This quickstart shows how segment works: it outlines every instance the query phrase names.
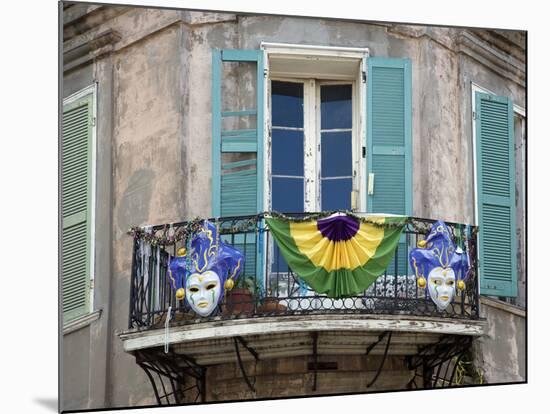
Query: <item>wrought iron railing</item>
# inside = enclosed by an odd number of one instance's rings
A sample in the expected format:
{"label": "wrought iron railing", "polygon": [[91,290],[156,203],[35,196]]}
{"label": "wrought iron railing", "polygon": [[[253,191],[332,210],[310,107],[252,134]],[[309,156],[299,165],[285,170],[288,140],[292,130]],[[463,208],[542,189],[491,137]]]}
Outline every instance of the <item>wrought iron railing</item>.
{"label": "wrought iron railing", "polygon": [[459,223],[446,222],[452,230],[456,241],[461,240],[469,250],[471,270],[465,289],[457,293],[452,302],[444,311],[439,310],[429,297],[428,290],[418,287],[414,273],[408,264],[408,250],[416,246],[418,241],[424,238],[435,220],[414,218],[408,219],[402,238],[392,261],[384,273],[363,294],[337,299],[316,293],[297,277],[288,267],[271,236],[262,214],[251,216],[229,217],[209,220],[217,224],[221,240],[244,252],[246,265],[235,288],[226,293],[218,308],[208,317],[200,317],[182,300],[177,300],[167,277],[167,268],[170,255],[175,256],[179,248],[185,246],[187,238],[200,226],[199,221],[177,223],[132,229],[134,237],[129,306],[129,328],[147,329],[164,326],[169,308],[171,325],[225,319],[302,314],[325,313],[398,314],[447,318],[477,319],[479,315],[476,234],[477,228],[473,227],[466,231],[467,226]]}

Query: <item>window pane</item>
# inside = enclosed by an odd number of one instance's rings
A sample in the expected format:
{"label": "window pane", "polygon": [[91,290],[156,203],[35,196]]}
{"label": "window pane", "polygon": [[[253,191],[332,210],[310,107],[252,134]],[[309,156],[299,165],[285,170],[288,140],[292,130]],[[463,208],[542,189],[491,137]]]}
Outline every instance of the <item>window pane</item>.
{"label": "window pane", "polygon": [[248,109],[256,109],[257,80],[256,77],[256,62],[223,62],[222,66],[221,99],[222,111],[234,111]]}
{"label": "window pane", "polygon": [[[273,242],[273,257],[271,258],[272,268],[272,272],[277,273],[288,273],[289,269],[288,265],[281,252],[277,244]],[[271,275],[272,283],[272,288],[274,291],[270,293],[275,295],[279,294],[280,295],[285,295],[286,291],[279,286],[277,284],[274,279],[277,275]],[[280,282],[284,280],[283,278]]]}
{"label": "window pane", "polygon": [[326,132],[321,134],[321,175],[323,178],[328,177],[352,176],[352,142],[351,131],[349,132]]}
{"label": "window pane", "polygon": [[281,126],[288,127],[303,128],[303,83],[298,83],[272,81],[272,126]]}
{"label": "window pane", "polygon": [[272,209],[279,212],[288,212],[286,213],[300,212],[304,211],[304,178],[288,178],[272,177]]}
{"label": "window pane", "polygon": [[344,209],[348,210],[351,209],[351,201],[352,181],[351,177],[349,178],[341,179],[323,180],[321,185],[322,203],[322,210],[339,210]]}
{"label": "window pane", "polygon": [[321,129],[333,129],[352,128],[352,85],[321,85]]}
{"label": "window pane", "polygon": [[303,131],[281,130],[273,130],[272,132],[273,136],[272,141],[272,174],[277,175],[289,175],[304,176],[304,152]]}

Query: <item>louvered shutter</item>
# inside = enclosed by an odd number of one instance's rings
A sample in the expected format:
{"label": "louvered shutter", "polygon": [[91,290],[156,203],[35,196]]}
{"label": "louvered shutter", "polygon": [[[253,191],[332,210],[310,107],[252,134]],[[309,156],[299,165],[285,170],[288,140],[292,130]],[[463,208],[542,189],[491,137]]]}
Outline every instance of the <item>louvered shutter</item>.
{"label": "louvered shutter", "polygon": [[63,318],[65,323],[89,311],[90,268],[89,264],[90,248],[91,169],[92,97],[90,94],[63,107],[62,135],[62,175],[61,179],[62,191],[62,248],[61,252],[62,268],[62,296]]}
{"label": "louvered shutter", "polygon": [[476,92],[476,147],[478,216],[479,234],[480,288],[482,294],[513,297],[517,296],[517,286],[515,214],[515,164],[513,114],[513,106],[510,99]]}
{"label": "louvered shutter", "polygon": [[[222,50],[214,49],[212,65],[212,136],[213,145],[212,208],[214,216],[229,216],[255,214],[263,210],[263,123],[264,85],[263,54],[262,50]],[[222,64],[230,62],[249,62],[256,65],[256,88],[255,108],[248,108],[233,110],[236,108],[222,108],[222,83],[227,80],[222,79],[223,68]],[[226,130],[222,129],[223,119],[256,116],[255,128]],[[253,158],[248,160],[232,162],[223,162],[222,154],[256,154]],[[244,80],[231,80],[238,83]]]}
{"label": "louvered shutter", "polygon": [[[224,217],[250,215],[263,211],[263,162],[264,152],[263,148],[264,126],[263,122],[264,92],[264,75],[263,50],[225,50],[214,49],[212,58],[212,212],[214,217]],[[247,93],[242,87],[246,82],[241,78],[223,79],[224,65],[237,62],[255,65],[255,96],[240,96],[233,101],[240,102],[246,101],[254,102],[255,108],[226,108],[222,101],[222,90],[225,85],[231,91],[239,90],[243,94]],[[226,242],[230,243],[245,253],[245,276],[260,277],[256,269],[262,269],[262,254],[256,254],[262,247],[255,233],[226,237]],[[252,128],[238,129],[225,128],[225,121],[251,119],[255,117]]]}
{"label": "louvered shutter", "polygon": [[[371,213],[384,213],[406,215],[412,215],[412,146],[411,123],[411,64],[409,59],[370,57],[368,61],[367,110],[367,165],[372,192],[367,194],[367,211]],[[398,246],[397,261],[398,274],[406,274],[408,250],[404,235]],[[389,267],[390,272],[395,271],[396,264],[395,259]]]}

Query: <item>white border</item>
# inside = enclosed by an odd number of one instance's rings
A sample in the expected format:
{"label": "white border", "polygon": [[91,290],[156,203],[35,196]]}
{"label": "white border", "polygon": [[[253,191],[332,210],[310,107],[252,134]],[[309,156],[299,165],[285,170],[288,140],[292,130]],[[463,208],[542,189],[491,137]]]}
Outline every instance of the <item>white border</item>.
{"label": "white border", "polygon": [[[25,16],[27,30],[21,30],[21,18],[6,19],[0,31],[7,36],[18,32],[17,42],[7,41],[2,45],[5,56],[17,56],[17,65],[3,65],[0,70],[6,82],[3,96],[7,112],[0,127],[3,137],[16,137],[25,135],[28,139],[5,139],[1,145],[5,158],[0,167],[4,178],[19,170],[18,180],[5,179],[2,187],[6,194],[17,194],[18,203],[2,203],[2,216],[23,224],[36,215],[37,198],[42,202],[39,213],[44,234],[34,255],[46,271],[53,272],[57,267],[57,221],[50,218],[57,216],[57,147],[55,141],[58,129],[58,87],[54,80],[58,75],[58,54],[56,22],[58,18],[55,1],[5,2],[4,7],[5,16]],[[493,0],[483,2],[467,0],[456,7],[444,7],[434,0],[417,2],[399,0],[395,2],[301,2],[281,0],[275,2],[204,0],[110,0],[117,4],[133,3],[179,7],[225,9],[271,13],[425,23],[444,25],[453,24],[486,27],[529,29],[529,84],[538,86],[529,89],[529,189],[529,217],[531,223],[544,222],[550,200],[545,186],[548,169],[547,155],[550,150],[546,120],[550,85],[547,69],[550,65],[547,40],[548,24],[544,17],[546,10],[543,2],[526,2],[508,6]],[[547,330],[545,289],[537,289],[535,279],[529,290],[529,384],[473,387],[432,391],[390,392],[330,397],[302,398],[141,409],[119,411],[130,414],[187,413],[202,414],[224,412],[228,414],[274,414],[297,412],[335,413],[344,409],[377,412],[399,411],[426,414],[426,402],[435,407],[444,407],[447,413],[463,413],[467,406],[481,412],[488,410],[500,414],[525,412],[526,401],[545,404],[550,361],[544,357],[550,337]],[[31,376],[21,365],[21,358],[8,358],[3,371],[11,373],[3,404],[7,412],[51,413],[57,411],[57,283],[44,284],[41,288],[40,319],[30,329],[20,320],[37,321],[36,307],[21,307],[21,296],[8,294],[12,288],[17,291],[20,278],[8,278],[2,305],[7,309],[21,309],[20,317],[6,319],[6,329],[19,335],[18,353],[24,355],[27,367],[38,367]],[[2,249],[13,253],[13,259],[6,261],[5,274],[18,274],[29,253],[29,249],[12,249],[15,244],[28,245],[28,233],[14,232],[13,237],[3,239]],[[545,253],[546,237],[544,231],[529,232],[529,272],[546,274]],[[33,113],[34,122],[28,123],[28,93],[22,93],[22,84],[25,90],[49,103]],[[10,341],[4,341],[3,351],[13,350]],[[36,76],[36,62],[40,62],[40,76]],[[37,338],[40,338],[40,352],[37,352]],[[23,160],[30,168],[20,168]],[[37,188],[37,171],[40,175],[40,184]],[[21,191],[22,188],[34,188],[34,191]],[[34,53],[20,53],[31,49]]]}
{"label": "white border", "polygon": [[[21,30],[21,19],[6,19],[2,34],[19,33],[17,42],[5,42],[3,50],[6,56],[18,56],[18,65],[3,65],[1,70],[6,83],[3,96],[9,112],[0,127],[3,136],[21,136],[23,130],[28,139],[5,139],[1,150],[6,156],[0,167],[5,178],[19,170],[18,180],[4,180],[3,189],[8,194],[17,194],[19,202],[2,204],[2,216],[22,223],[35,216],[37,196],[42,202],[40,214],[44,219],[41,225],[45,233],[39,249],[35,249],[35,256],[49,272],[57,272],[57,221],[48,218],[57,216],[57,147],[51,137],[57,136],[58,90],[56,82],[43,80],[56,78],[58,65],[57,31],[54,22],[59,17],[53,0],[26,2],[6,2],[4,8],[6,16],[25,16],[29,30]],[[545,182],[548,171],[547,155],[550,150],[550,143],[547,139],[547,97],[550,93],[550,85],[547,69],[550,65],[547,37],[548,22],[540,18],[546,10],[543,2],[525,2],[519,7],[510,2],[509,7],[495,1],[481,2],[468,0],[457,7],[443,7],[433,0],[361,3],[348,1],[304,3],[286,0],[276,2],[204,0],[134,0],[138,4],[235,10],[285,14],[424,23],[443,25],[453,24],[486,27],[529,29],[529,84],[538,86],[529,89],[529,185],[536,190],[529,193],[529,215],[531,224],[545,220],[550,199]],[[446,413],[463,413],[466,406],[482,412],[488,409],[501,414],[525,412],[526,401],[545,404],[550,361],[544,357],[550,337],[546,328],[545,289],[536,289],[535,279],[529,295],[529,384],[472,387],[422,392],[394,392],[341,396],[271,400],[222,404],[125,410],[120,412],[141,414],[176,413],[182,412],[208,414],[214,410],[242,414],[278,414],[282,412],[302,412],[335,413],[344,409],[367,408],[373,412],[386,412],[390,406],[396,411],[425,414],[427,400],[434,407],[445,407]],[[25,356],[27,366],[40,367],[30,377],[27,370],[21,370],[21,358],[8,358],[4,369],[10,376],[3,405],[8,412],[52,413],[57,410],[57,339],[58,323],[57,284],[45,284],[41,289],[41,320],[30,329],[17,318],[6,318],[7,329],[21,334],[17,352]],[[534,274],[546,272],[545,255],[546,235],[535,228],[529,234],[529,270]],[[2,247],[13,252],[14,259],[6,261],[6,274],[16,274],[21,271],[21,263],[28,259],[28,249],[13,249],[14,243],[28,244],[27,232],[14,232],[13,238],[4,238]],[[11,288],[17,289],[18,278],[12,278],[5,289],[3,305],[8,309],[21,309],[23,320],[36,321],[37,316],[35,307],[21,307],[21,296],[9,294]],[[22,93],[22,85],[49,104],[33,113],[34,123],[28,123],[28,113],[19,109],[28,107],[29,93]],[[40,76],[36,76],[36,61],[40,61]],[[36,352],[36,338],[40,338],[40,352]],[[117,4],[129,3],[121,0],[110,0]],[[9,341],[5,341],[3,350],[8,351]],[[21,169],[21,162],[33,167]],[[21,50],[33,50],[33,53],[20,53]],[[34,186],[35,191],[20,191]],[[20,383],[25,383],[27,387],[16,387]]]}
{"label": "white border", "polygon": [[[81,318],[86,318],[89,314],[94,312],[95,270],[95,232],[96,192],[96,171],[97,141],[97,82],[94,83],[70,95],[63,100],[63,106],[76,101],[90,94],[92,95],[92,119],[93,121],[91,139],[91,176],[90,227],[90,271],[89,308],[86,314],[69,322],[72,323],[76,322]],[[64,328],[68,325],[65,323]]]}

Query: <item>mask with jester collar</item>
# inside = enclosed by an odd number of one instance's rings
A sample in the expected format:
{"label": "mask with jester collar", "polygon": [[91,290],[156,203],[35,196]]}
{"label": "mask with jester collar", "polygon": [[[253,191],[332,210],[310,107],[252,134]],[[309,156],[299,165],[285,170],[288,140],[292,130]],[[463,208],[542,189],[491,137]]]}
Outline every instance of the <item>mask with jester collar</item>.
{"label": "mask with jester collar", "polygon": [[439,310],[444,310],[452,301],[456,293],[457,285],[459,290],[464,289],[464,281],[468,274],[469,267],[467,254],[455,246],[452,237],[452,230],[442,221],[437,221],[432,227],[426,239],[421,243],[421,247],[412,250],[409,255],[409,261],[416,274],[420,286],[424,287],[427,278],[427,287],[431,298]]}
{"label": "mask with jester collar", "polygon": [[180,299],[184,297],[191,309],[204,318],[212,314],[223,297],[225,290],[230,290],[241,273],[244,266],[244,255],[238,250],[226,244],[219,240],[216,227],[208,221],[204,221],[201,231],[194,236],[191,242],[190,252],[180,249],[181,253],[170,261],[169,270],[170,283],[176,292],[176,298]]}

